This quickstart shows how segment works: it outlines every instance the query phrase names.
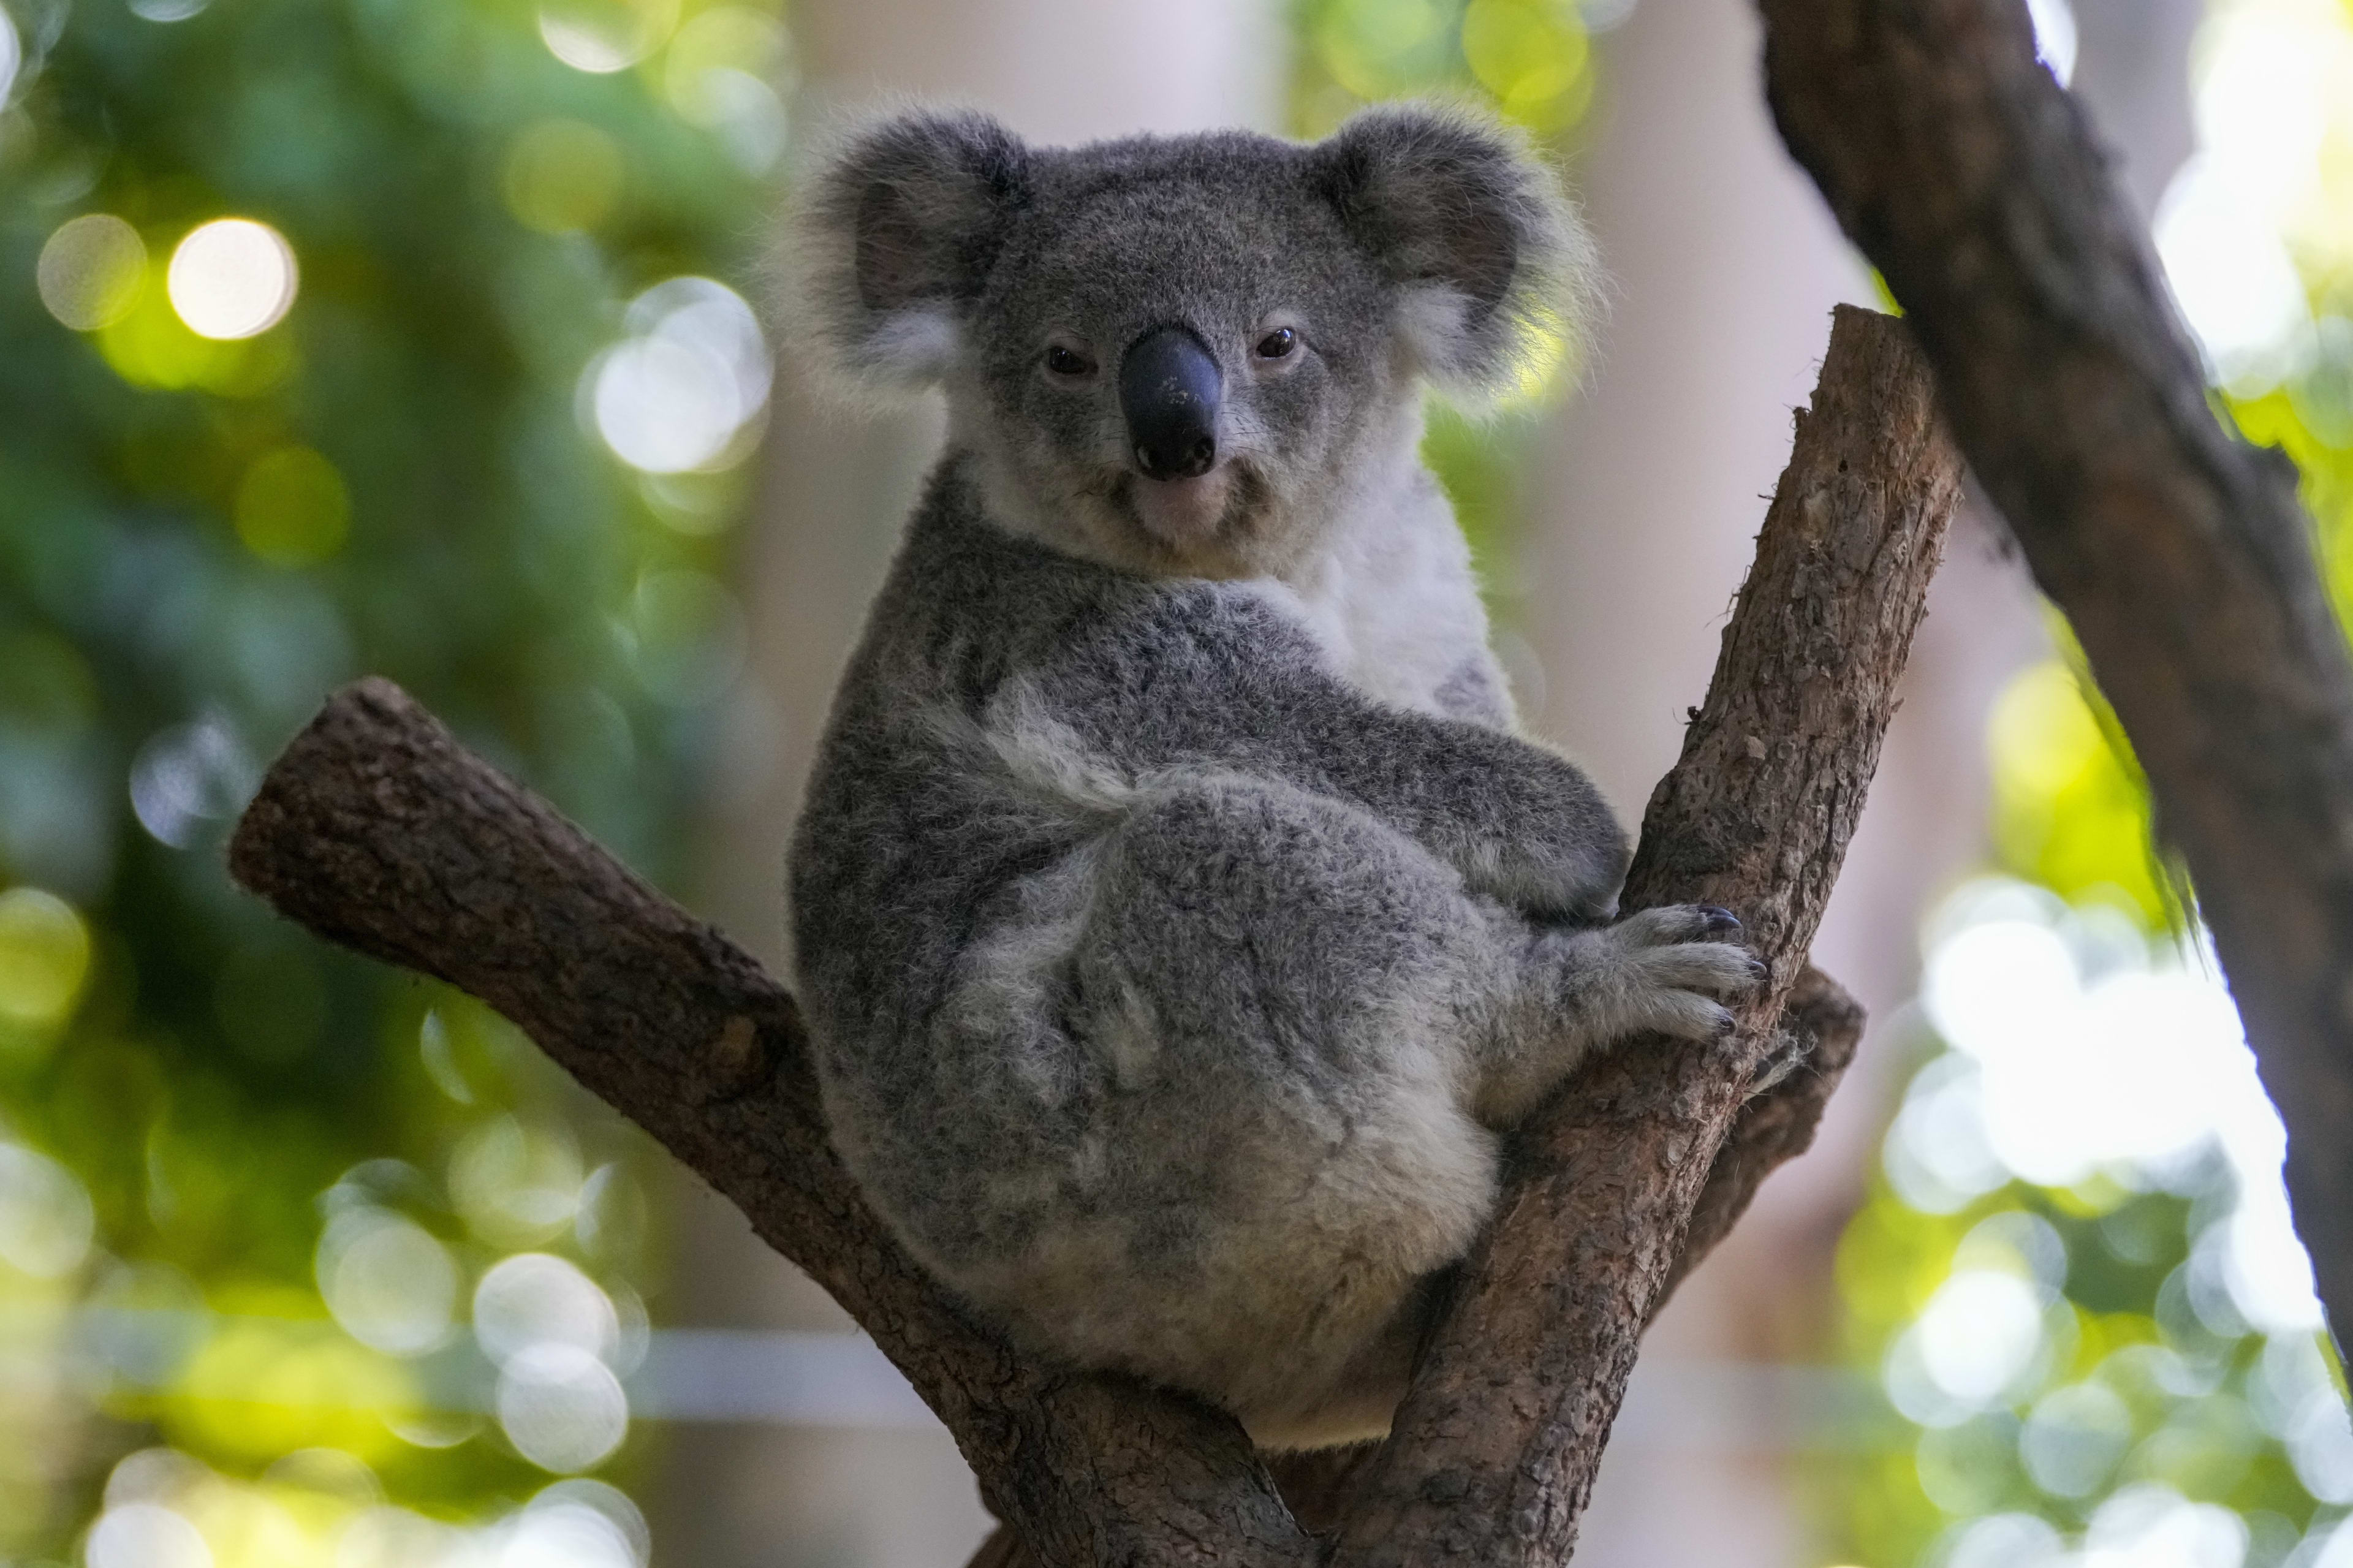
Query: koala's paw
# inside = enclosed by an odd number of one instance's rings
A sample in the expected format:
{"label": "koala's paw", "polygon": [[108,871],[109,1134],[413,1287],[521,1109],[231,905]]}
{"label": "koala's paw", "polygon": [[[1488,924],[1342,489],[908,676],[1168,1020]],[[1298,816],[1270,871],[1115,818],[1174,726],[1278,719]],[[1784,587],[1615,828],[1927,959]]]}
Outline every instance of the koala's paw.
{"label": "koala's paw", "polygon": [[1746,994],[1765,980],[1767,967],[1743,947],[1725,939],[1737,934],[1741,923],[1727,911],[1711,906],[1682,905],[1644,910],[1611,926],[1579,934],[1582,962],[1569,973],[1567,1003],[1596,1043],[1639,1033],[1656,1032],[1689,1039],[1712,1039],[1728,1033],[1735,1020],[1723,1002]]}

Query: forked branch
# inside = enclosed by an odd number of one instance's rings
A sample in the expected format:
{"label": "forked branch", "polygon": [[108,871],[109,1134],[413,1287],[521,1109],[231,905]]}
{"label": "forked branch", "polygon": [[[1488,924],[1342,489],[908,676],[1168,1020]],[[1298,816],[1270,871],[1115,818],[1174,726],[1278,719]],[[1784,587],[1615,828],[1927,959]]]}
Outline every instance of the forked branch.
{"label": "forked branch", "polygon": [[[1705,703],[1648,815],[1629,901],[1706,900],[1739,910],[1776,978],[1726,1043],[1686,1051],[1638,1043],[1592,1071],[1527,1136],[1500,1221],[1474,1259],[1390,1444],[1360,1465],[1284,1465],[1295,1501],[1346,1562],[1408,1562],[1461,1549],[1481,1563],[1563,1561],[1641,1331],[1675,1278],[1728,1229],[1767,1170],[1803,1148],[1859,1034],[1859,1013],[1804,957],[1867,785],[1958,480],[1918,363],[1899,323],[1843,310]],[[1308,1568],[1333,1550],[1303,1528],[1232,1420],[1178,1395],[1027,1361],[924,1277],[874,1218],[827,1142],[798,1009],[751,959],[619,866],[545,804],[471,754],[396,687],[371,679],[340,691],[274,764],[230,845],[236,879],[322,936],[457,984],[502,1011],[590,1089],[632,1118],[744,1211],[759,1235],[812,1274],[872,1335],[956,1436],[990,1505],[1043,1564],[1209,1563]],[[1753,1099],[1759,1067],[1796,1051],[1797,1069]]]}

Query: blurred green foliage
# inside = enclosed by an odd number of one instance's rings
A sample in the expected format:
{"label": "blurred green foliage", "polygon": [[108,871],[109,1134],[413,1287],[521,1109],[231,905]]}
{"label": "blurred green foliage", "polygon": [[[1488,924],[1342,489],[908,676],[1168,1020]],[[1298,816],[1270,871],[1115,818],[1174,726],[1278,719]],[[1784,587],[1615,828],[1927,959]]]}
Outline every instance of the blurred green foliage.
{"label": "blurred green foliage", "polygon": [[[1293,0],[1294,47],[1289,116],[1294,134],[1323,137],[1357,109],[1390,99],[1419,98],[1467,102],[1517,127],[1556,161],[1567,156],[1593,103],[1598,69],[1588,11],[1570,0]],[[1422,455],[1447,491],[1467,534],[1493,612],[1508,624],[1517,613],[1513,549],[1524,513],[1517,485],[1538,410],[1577,375],[1580,346],[1563,334],[1539,347],[1523,384],[1490,411],[1466,411],[1432,398]],[[1626,5],[1591,7],[1592,22],[1620,20]]]}
{"label": "blurred green foliage", "polygon": [[[435,1384],[476,1281],[502,1257],[543,1250],[593,1276],[617,1365],[655,1268],[636,1219],[644,1145],[477,1005],[327,950],[227,885],[221,844],[259,768],[334,685],[364,671],[389,674],[650,876],[675,871],[712,709],[738,641],[722,572],[745,437],[661,473],[635,472],[598,442],[613,343],[665,331],[626,309],[663,279],[744,268],[781,133],[785,34],[764,10],[662,0],[0,0],[0,1560],[68,1557],[119,1457],[164,1443],[187,1458],[116,1470],[110,1503],[170,1502],[201,1523],[217,1564],[295,1562],[371,1502],[400,1503],[373,1563],[410,1561],[401,1521],[485,1519],[594,1459],[526,1441]],[[135,1507],[111,1529],[108,1568],[174,1561]],[[237,230],[211,275],[190,233],[232,216],[269,226]],[[271,232],[291,251],[291,274],[272,273]]]}
{"label": "blurred green foliage", "polygon": [[1541,139],[1575,128],[1591,104],[1596,76],[1587,12],[1572,0],[1297,0],[1293,16],[1297,39],[1292,102],[1294,125],[1303,134],[1323,135],[1359,106],[1397,98],[1445,96],[1478,101]]}
{"label": "blurred green foliage", "polygon": [[[512,1545],[551,1496],[630,1522],[627,1502],[549,1474],[630,1468],[632,1454],[480,1406],[522,1374],[467,1359],[519,1281],[537,1283],[554,1343],[624,1371],[659,1268],[642,1236],[642,1143],[477,1004],[340,955],[285,927],[225,882],[221,842],[265,762],[337,682],[386,673],[657,879],[671,870],[742,630],[722,574],[758,402],[734,296],[679,279],[744,269],[784,128],[789,38],[756,6],[659,0],[0,1],[0,1559],[177,1565],[190,1528],[221,1568],[317,1561],[429,1563],[459,1544]],[[1571,128],[1590,97],[1588,37],[1572,9],[1477,0],[1466,5],[1324,5],[1300,24],[1340,93],[1468,92],[1549,139]],[[1430,447],[1489,560],[1514,516],[1512,436],[1438,410]],[[696,429],[667,416],[681,403],[722,409]]]}

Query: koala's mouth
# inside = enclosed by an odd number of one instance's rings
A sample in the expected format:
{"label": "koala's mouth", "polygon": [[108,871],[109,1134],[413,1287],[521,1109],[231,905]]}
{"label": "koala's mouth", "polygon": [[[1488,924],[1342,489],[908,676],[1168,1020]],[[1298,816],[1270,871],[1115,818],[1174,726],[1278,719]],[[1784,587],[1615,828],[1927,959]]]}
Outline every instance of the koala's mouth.
{"label": "koala's mouth", "polygon": [[1181,554],[1235,542],[1249,530],[1270,493],[1264,480],[1249,464],[1230,460],[1197,478],[1165,480],[1147,479],[1131,471],[1122,473],[1112,485],[1107,498],[1113,510],[1160,546]]}

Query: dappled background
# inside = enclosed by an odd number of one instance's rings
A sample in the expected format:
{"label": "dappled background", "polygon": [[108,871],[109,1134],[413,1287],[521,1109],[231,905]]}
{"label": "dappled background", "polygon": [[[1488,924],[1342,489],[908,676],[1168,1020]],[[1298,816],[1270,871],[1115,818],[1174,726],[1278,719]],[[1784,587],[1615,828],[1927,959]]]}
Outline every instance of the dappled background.
{"label": "dappled background", "polygon": [[[833,673],[939,430],[936,409],[856,418],[812,405],[764,313],[763,252],[798,152],[835,116],[892,92],[976,101],[1042,140],[1231,123],[1318,135],[1365,101],[1433,91],[1480,100],[1540,141],[1585,197],[1613,278],[1610,321],[1482,421],[1433,407],[1428,450],[1471,530],[1522,708],[1635,814],[1695,700],[1835,301],[1879,295],[1776,144],[1757,98],[1754,26],[1738,0],[1205,0],[1183,14],[1137,0],[0,0],[0,1564],[117,1568],[928,1567],[962,1561],[987,1524],[951,1442],[852,1326],[710,1196],[475,1003],[301,937],[227,886],[220,846],[264,762],[339,681],[389,674],[643,871],[781,965],[781,845]],[[1820,957],[1873,1006],[1873,1035],[1815,1155],[1783,1173],[1656,1328],[1598,1492],[1579,1562],[1806,1568],[2353,1568],[2353,1435],[2278,1181],[2281,1139],[2180,880],[2152,844],[2141,781],[2069,642],[1983,515],[1963,520]],[[2042,50],[2107,132],[2231,417],[2297,458],[2340,598],[2353,577],[2353,0],[2036,0]]]}

